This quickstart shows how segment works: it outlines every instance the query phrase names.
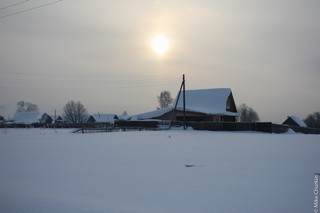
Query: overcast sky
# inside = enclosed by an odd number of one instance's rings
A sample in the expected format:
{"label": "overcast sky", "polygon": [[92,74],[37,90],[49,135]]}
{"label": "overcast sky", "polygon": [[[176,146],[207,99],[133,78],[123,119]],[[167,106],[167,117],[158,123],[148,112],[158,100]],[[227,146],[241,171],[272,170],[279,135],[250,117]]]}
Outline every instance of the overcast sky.
{"label": "overcast sky", "polygon": [[[183,74],[186,75],[186,89],[198,89],[227,87],[232,89],[236,104],[246,103],[257,111],[263,121],[283,122],[287,115],[294,115],[304,118],[310,113],[320,110],[320,0],[121,0],[117,1],[95,0],[64,0],[57,3],[53,0],[0,0],[0,115],[12,117],[16,109],[16,103],[21,100],[37,104],[41,111],[53,114],[55,109],[61,114],[64,105],[70,100],[80,100],[91,113],[112,113],[121,114],[126,110],[130,115],[153,110],[157,108],[157,96],[163,90],[169,90],[173,97],[177,95]],[[160,32],[169,39],[169,50],[161,57],[153,51],[150,43],[153,37]]]}

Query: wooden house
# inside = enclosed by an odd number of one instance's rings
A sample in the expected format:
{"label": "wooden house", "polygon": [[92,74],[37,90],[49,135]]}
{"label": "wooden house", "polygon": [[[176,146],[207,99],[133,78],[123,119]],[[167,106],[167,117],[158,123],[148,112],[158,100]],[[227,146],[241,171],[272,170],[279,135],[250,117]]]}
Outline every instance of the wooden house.
{"label": "wooden house", "polygon": [[[214,89],[185,90],[186,104],[186,121],[202,121],[225,122],[235,122],[238,115],[235,102],[233,96],[231,89],[227,88],[218,88]],[[183,95],[181,92],[179,99],[177,97],[174,102],[174,107],[178,99],[177,107],[175,111],[173,107],[154,111],[137,115],[130,118],[133,120],[144,120],[149,119],[168,120],[172,119],[171,118],[174,111],[174,120],[181,121],[183,120]]]}
{"label": "wooden house", "polygon": [[5,121],[4,117],[0,115],[0,124],[4,123]]}
{"label": "wooden house", "polygon": [[54,124],[63,124],[64,122],[63,118],[59,115],[52,115],[50,116],[52,120],[53,125]]}
{"label": "wooden house", "polygon": [[52,119],[47,113],[35,112],[17,112],[14,116],[14,124],[19,127],[37,127],[42,126],[47,124],[51,124],[53,120]]}

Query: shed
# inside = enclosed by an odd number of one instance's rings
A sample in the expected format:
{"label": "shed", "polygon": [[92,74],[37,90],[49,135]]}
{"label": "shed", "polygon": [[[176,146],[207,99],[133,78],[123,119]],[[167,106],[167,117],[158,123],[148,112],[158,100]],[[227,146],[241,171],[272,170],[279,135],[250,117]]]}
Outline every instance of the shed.
{"label": "shed", "polygon": [[295,126],[300,127],[307,127],[307,126],[304,121],[299,118],[300,117],[294,116],[288,116],[286,120],[283,123],[283,125]]}
{"label": "shed", "polygon": [[102,124],[109,124],[114,125],[114,122],[119,119],[117,115],[113,114],[101,114],[100,113],[96,114],[90,115],[87,122],[89,123]]}

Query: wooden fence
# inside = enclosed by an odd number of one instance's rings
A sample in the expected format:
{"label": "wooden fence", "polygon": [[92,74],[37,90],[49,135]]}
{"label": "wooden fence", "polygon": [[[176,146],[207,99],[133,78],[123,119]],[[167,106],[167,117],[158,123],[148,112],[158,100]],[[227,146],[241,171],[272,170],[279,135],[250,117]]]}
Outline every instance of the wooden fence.
{"label": "wooden fence", "polygon": [[[295,132],[306,134],[320,134],[320,129],[313,128],[284,125],[274,124],[270,122],[244,123],[236,122],[186,122],[187,127],[191,127],[195,130],[222,131],[253,131],[271,133],[284,133],[291,129]],[[145,130],[164,130],[168,129],[169,125],[169,121],[160,121],[156,120],[142,121],[133,121],[117,120],[114,125],[106,124],[77,124],[79,125],[65,124],[60,126],[52,125],[45,125],[33,126],[31,127],[63,128],[75,128],[74,132],[80,132],[84,133],[91,132],[100,132],[121,131],[136,130],[140,131]],[[30,126],[22,125],[18,125],[17,124],[10,126],[0,125],[0,127],[5,128],[25,128]],[[172,126],[176,127],[183,126],[182,122],[178,121],[173,121]]]}
{"label": "wooden fence", "polygon": [[270,122],[245,123],[235,122],[187,122],[187,126],[191,127],[195,130],[200,130],[221,131],[254,131],[270,133],[284,133],[291,129],[295,132],[299,133],[308,134],[320,134],[320,129],[311,128],[305,127],[301,127],[285,125],[274,124]]}

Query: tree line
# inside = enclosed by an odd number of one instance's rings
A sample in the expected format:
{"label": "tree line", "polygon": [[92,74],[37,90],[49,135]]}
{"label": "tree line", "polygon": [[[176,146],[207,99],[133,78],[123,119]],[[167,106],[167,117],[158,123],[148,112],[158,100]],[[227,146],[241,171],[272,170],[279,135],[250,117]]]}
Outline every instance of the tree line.
{"label": "tree line", "polygon": [[[63,112],[62,116],[65,121],[69,123],[76,124],[81,124],[86,122],[89,116],[89,114],[87,110],[83,104],[79,101],[76,101],[72,100],[67,102],[63,108]],[[18,101],[17,104],[16,112],[18,113],[23,112],[39,112],[40,109],[37,105],[30,102],[22,101]],[[5,121],[4,117],[0,115],[0,121]]]}

